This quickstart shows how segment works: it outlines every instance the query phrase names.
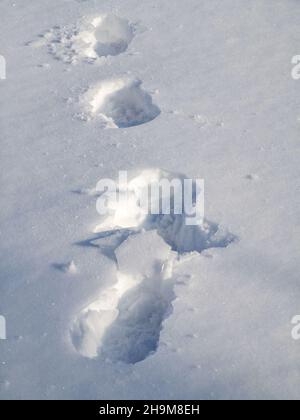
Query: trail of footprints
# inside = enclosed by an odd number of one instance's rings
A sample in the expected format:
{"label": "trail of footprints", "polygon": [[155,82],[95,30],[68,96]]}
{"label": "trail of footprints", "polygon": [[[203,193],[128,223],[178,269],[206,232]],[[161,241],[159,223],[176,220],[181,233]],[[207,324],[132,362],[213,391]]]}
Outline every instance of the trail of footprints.
{"label": "trail of footprints", "polygon": [[[75,65],[81,62],[100,63],[108,57],[113,57],[125,52],[134,38],[136,31],[136,27],[125,19],[120,18],[112,14],[106,14],[91,18],[85,18],[76,25],[63,27],[55,27],[28,45],[35,47],[46,46],[51,55],[65,63]],[[151,95],[141,88],[142,83],[139,79],[131,78],[119,78],[115,79],[102,81],[89,89],[83,96],[82,101],[87,116],[83,119],[99,119],[106,128],[126,128],[136,126],[150,122],[160,115],[160,109],[153,104]]]}
{"label": "trail of footprints", "polygon": [[[167,215],[145,216],[139,206],[138,188],[131,191],[136,205],[122,201],[117,207],[111,202],[114,212],[95,228],[95,236],[78,245],[98,247],[100,251],[113,260],[117,267],[117,282],[93,299],[93,303],[84,308],[78,315],[70,327],[71,340],[77,352],[85,357],[94,358],[101,356],[112,361],[133,364],[143,361],[157,350],[164,321],[172,312],[172,303],[175,298],[176,268],[180,261],[180,254],[195,252],[200,253],[208,248],[226,247],[235,240],[234,236],[221,230],[218,225],[207,221],[201,226],[187,226],[186,215],[177,215],[173,213]],[[58,60],[74,65],[84,61],[91,63],[96,63],[126,52],[136,33],[136,28],[126,20],[111,14],[106,14],[90,19],[85,18],[76,25],[64,27],[55,27],[29,44],[34,47],[46,46],[50,54]],[[121,78],[102,81],[88,90],[83,96],[83,103],[89,118],[101,120],[107,128],[124,128],[136,126],[150,122],[160,115],[160,109],[153,103],[151,95],[142,88],[142,81],[132,78]],[[131,185],[144,185],[148,188],[151,182],[175,178],[179,175],[167,173],[159,169],[143,171],[132,179]]]}

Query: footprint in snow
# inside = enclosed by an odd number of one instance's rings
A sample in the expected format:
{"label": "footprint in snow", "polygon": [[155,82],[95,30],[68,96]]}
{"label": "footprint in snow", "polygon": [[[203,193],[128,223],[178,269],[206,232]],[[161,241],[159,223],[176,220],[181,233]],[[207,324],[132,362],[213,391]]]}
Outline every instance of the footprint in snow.
{"label": "footprint in snow", "polygon": [[87,110],[88,116],[86,119],[93,119],[97,118],[102,121],[106,128],[128,128],[144,124],[150,122],[160,115],[160,109],[153,103],[151,95],[142,88],[142,83],[139,79],[124,78],[111,80],[103,81],[90,89],[83,95],[82,100],[84,106]]}
{"label": "footprint in snow", "polygon": [[[176,276],[176,265],[180,263],[179,258],[181,254],[196,252],[200,253],[211,248],[226,247],[235,241],[235,237],[222,229],[218,225],[207,221],[201,226],[186,226],[186,215],[166,215],[146,216],[139,207],[140,186],[149,187],[150,183],[166,178],[171,179],[178,178],[178,174],[172,174],[156,169],[143,171],[132,179],[128,186],[133,188],[129,191],[130,203],[121,201],[119,209],[112,202],[113,213],[95,228],[96,237],[80,243],[84,246],[93,246],[105,251],[115,261],[118,271],[117,282],[94,298],[93,303],[89,305],[79,314],[72,324],[70,332],[74,347],[82,356],[90,358],[103,357],[112,361],[133,364],[143,361],[157,350],[164,321],[172,314],[172,303],[176,298],[175,287],[179,280]],[[136,205],[132,207],[132,196]],[[118,187],[122,194],[122,185]]]}
{"label": "footprint in snow", "polygon": [[36,47],[46,46],[50,54],[57,59],[69,64],[76,64],[81,61],[93,62],[103,57],[116,56],[125,52],[135,35],[135,27],[125,19],[119,17],[113,14],[105,14],[91,18],[85,18],[76,24],[63,27],[57,26],[39,37],[39,39],[27,44]]}

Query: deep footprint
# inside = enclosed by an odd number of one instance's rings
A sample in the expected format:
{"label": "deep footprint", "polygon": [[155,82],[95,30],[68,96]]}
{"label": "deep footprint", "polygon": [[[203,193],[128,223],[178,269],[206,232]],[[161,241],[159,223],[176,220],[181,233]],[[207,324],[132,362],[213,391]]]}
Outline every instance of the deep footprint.
{"label": "deep footprint", "polygon": [[150,355],[156,352],[159,344],[160,335],[163,325],[164,320],[173,312],[172,303],[176,296],[174,292],[174,285],[171,280],[167,281],[159,277],[155,278],[145,278],[141,286],[137,287],[123,297],[118,308],[120,314],[109,330],[104,338],[102,350],[103,357],[113,361],[121,361],[128,364],[134,364],[143,361]]}
{"label": "deep footprint", "polygon": [[[172,283],[165,281],[172,277],[172,264],[167,262],[171,256],[170,247],[154,232],[148,232],[129,237],[116,251],[116,256],[118,263],[118,276],[116,284],[102,292],[98,298],[81,313],[72,326],[71,333],[73,344],[77,351],[85,357],[94,358],[100,353],[110,359],[123,361],[127,363],[133,363],[145,359],[149,353],[155,350],[158,343],[161,326],[166,313],[173,299],[172,290]],[[121,332],[126,334],[121,337]]]}
{"label": "deep footprint", "polygon": [[116,16],[112,14],[106,14],[91,18],[87,18],[76,24],[63,27],[55,27],[42,36],[38,40],[27,44],[34,47],[47,46],[49,52],[57,59],[70,64],[76,64],[81,61],[89,61],[93,62],[102,57],[115,56],[125,52],[134,37],[134,27],[125,19]]}
{"label": "deep footprint", "polygon": [[89,113],[92,118],[98,118],[102,119],[108,128],[129,128],[147,123],[155,119],[160,113],[160,109],[153,103],[151,95],[142,89],[140,80],[125,78],[105,81],[92,88],[85,94],[83,99],[86,104]]}
{"label": "deep footprint", "polygon": [[95,28],[92,38],[93,38],[92,45],[91,47],[98,57],[116,56],[126,51],[134,36],[133,28],[127,20],[118,17],[114,15],[105,15],[95,19],[92,24]]}
{"label": "deep footprint", "polygon": [[[101,356],[112,361],[133,364],[143,361],[157,350],[164,321],[172,314],[172,303],[176,296],[174,290],[176,283],[176,274],[174,274],[174,263],[178,255],[195,251],[200,253],[209,248],[227,247],[236,239],[233,235],[221,230],[217,224],[206,222],[201,226],[186,226],[186,215],[164,215],[150,216],[142,215],[139,205],[138,193],[142,190],[134,188],[167,177],[171,179],[179,176],[159,170],[147,170],[134,177],[130,184],[132,188],[130,196],[135,195],[136,207],[122,201],[122,208],[115,208],[115,214],[104,220],[95,230],[98,236],[81,244],[96,246],[101,250],[110,244],[110,253],[113,254],[118,268],[118,281],[114,286],[103,291],[96,301],[83,311],[75,321],[71,331],[74,346],[81,355],[92,358]],[[132,209],[129,215],[127,208]]]}

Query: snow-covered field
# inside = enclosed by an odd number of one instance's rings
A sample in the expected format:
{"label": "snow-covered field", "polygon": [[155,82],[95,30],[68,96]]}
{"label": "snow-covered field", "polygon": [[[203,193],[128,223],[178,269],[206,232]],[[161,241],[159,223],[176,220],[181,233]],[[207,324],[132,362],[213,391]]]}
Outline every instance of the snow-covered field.
{"label": "snow-covered field", "polygon": [[[292,57],[300,54],[300,2],[295,0],[0,0],[0,54],[6,60],[6,80],[0,80],[1,191],[0,262],[0,316],[6,318],[7,340],[0,339],[0,399],[300,399],[300,342],[292,338],[292,318],[300,313],[300,257],[299,253],[300,219],[299,183],[300,81],[292,78]],[[136,213],[123,207],[113,220],[102,221],[96,210],[96,184],[103,178],[117,179],[119,171],[129,171],[136,180],[176,173],[206,180],[205,226],[186,228],[183,218],[157,218],[151,225],[137,222]]]}

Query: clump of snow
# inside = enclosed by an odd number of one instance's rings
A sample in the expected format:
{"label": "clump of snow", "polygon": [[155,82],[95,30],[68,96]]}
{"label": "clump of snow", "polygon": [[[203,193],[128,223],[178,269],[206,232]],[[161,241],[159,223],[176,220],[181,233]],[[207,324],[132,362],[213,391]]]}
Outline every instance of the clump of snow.
{"label": "clump of snow", "polygon": [[66,268],[68,273],[71,274],[76,274],[78,271],[77,267],[74,261],[71,261],[67,266]]}
{"label": "clump of snow", "polygon": [[124,128],[136,126],[147,123],[155,119],[160,113],[160,109],[153,103],[151,95],[141,88],[142,83],[140,80],[127,78],[104,81],[91,88],[84,96],[84,101],[87,105],[91,117],[101,117],[109,128]]}
{"label": "clump of snow", "polygon": [[78,268],[75,262],[73,260],[67,263],[57,264],[53,264],[54,268],[55,268],[60,271],[61,271],[66,274],[74,275],[78,273]]}

